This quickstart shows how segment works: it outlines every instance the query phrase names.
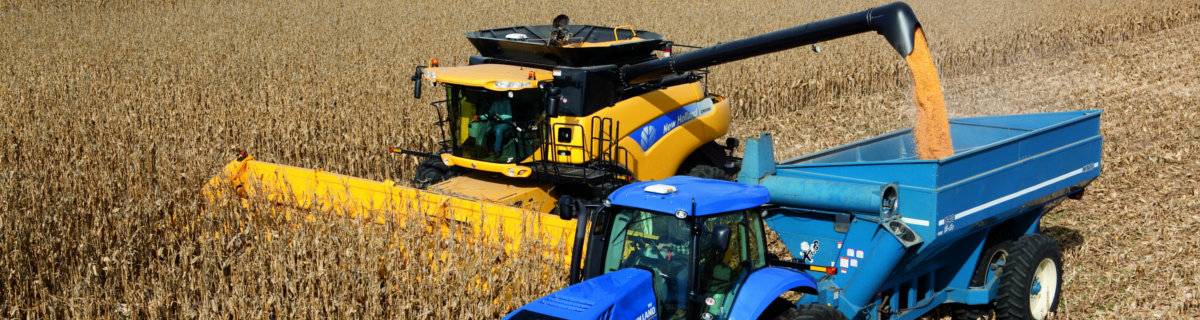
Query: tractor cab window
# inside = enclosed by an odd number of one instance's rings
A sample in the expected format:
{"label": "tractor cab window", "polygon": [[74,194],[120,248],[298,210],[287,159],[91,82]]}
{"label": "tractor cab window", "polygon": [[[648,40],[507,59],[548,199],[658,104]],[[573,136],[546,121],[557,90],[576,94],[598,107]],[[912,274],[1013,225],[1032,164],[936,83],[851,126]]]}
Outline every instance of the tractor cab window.
{"label": "tractor cab window", "polygon": [[524,160],[539,148],[541,139],[540,124],[544,121],[545,113],[546,95],[539,89],[534,88],[514,91],[493,91],[481,88],[447,84],[448,98],[447,102],[449,130],[453,155],[466,158],[498,163],[516,163]]}
{"label": "tractor cab window", "polygon": [[686,300],[691,278],[692,257],[690,251],[692,240],[689,220],[680,219],[670,214],[658,213],[628,208],[622,208],[613,215],[612,226],[605,258],[605,271],[609,272],[626,268],[638,268],[650,271],[653,275],[654,290],[658,305],[658,312],[663,318],[672,319],[686,310]]}
{"label": "tractor cab window", "polygon": [[[703,310],[723,319],[729,313],[741,284],[754,270],[765,266],[765,244],[763,240],[763,226],[761,217],[756,210],[743,210],[705,217],[702,221],[701,233],[698,238],[699,265],[698,272],[700,284],[699,291],[702,299],[712,298],[714,303]],[[716,243],[717,238],[711,233],[722,225],[730,230],[727,242],[722,246]]]}

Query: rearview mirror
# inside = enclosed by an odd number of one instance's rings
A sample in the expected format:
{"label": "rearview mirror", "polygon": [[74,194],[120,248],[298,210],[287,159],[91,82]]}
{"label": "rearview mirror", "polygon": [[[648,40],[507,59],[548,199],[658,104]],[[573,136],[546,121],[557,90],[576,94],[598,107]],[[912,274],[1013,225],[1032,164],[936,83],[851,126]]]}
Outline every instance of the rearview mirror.
{"label": "rearview mirror", "polygon": [[730,238],[730,231],[731,229],[727,226],[722,224],[718,224],[713,227],[712,234],[713,247],[719,252],[724,253],[728,249],[728,245]]}
{"label": "rearview mirror", "polygon": [[414,99],[420,99],[421,95],[421,89],[422,67],[417,66],[415,73],[410,79],[414,82]]}

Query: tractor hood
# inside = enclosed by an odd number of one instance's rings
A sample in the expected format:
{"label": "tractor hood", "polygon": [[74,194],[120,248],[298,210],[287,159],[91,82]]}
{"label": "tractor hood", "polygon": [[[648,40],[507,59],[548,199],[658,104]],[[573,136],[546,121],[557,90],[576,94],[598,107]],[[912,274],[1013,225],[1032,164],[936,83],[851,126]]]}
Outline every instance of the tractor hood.
{"label": "tractor hood", "polygon": [[512,312],[504,318],[513,320],[528,319],[654,319],[657,315],[657,310],[650,272],[642,269],[630,268],[608,273],[568,287],[540,298]]}

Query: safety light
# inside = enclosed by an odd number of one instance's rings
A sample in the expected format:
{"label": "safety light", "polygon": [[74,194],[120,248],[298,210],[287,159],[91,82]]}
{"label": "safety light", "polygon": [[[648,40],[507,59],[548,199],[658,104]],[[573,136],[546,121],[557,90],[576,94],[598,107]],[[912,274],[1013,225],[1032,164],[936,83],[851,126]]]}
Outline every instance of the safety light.
{"label": "safety light", "polygon": [[431,58],[430,61],[430,66],[434,67],[438,67],[439,65],[439,61],[435,58]]}
{"label": "safety light", "polygon": [[535,71],[529,71],[528,74],[528,79],[530,80],[534,80],[536,79],[536,75]]}

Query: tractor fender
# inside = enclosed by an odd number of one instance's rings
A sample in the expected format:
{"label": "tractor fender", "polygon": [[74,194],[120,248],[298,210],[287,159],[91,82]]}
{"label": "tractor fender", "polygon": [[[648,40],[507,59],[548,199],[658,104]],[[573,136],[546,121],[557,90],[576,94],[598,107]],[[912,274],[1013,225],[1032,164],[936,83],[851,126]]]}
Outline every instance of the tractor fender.
{"label": "tractor fender", "polygon": [[728,318],[732,320],[741,319],[757,319],[777,297],[790,290],[801,288],[816,290],[816,282],[813,277],[803,272],[781,267],[767,267],[757,270],[748,276],[734,301]]}

